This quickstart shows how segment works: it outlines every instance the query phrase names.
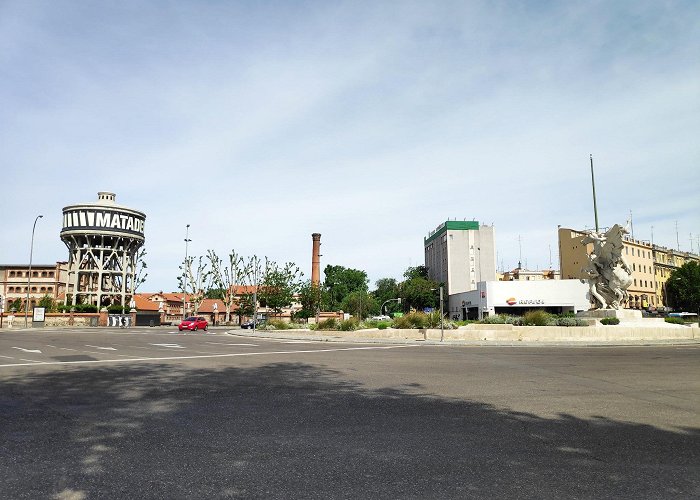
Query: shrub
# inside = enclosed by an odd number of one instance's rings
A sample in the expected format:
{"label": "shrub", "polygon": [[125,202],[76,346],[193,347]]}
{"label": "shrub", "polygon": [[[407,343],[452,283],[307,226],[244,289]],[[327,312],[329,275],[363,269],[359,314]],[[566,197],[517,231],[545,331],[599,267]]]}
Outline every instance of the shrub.
{"label": "shrub", "polygon": [[561,317],[557,319],[557,325],[566,327],[587,326],[586,322],[579,318],[572,317],[568,317],[564,316],[566,317]]}
{"label": "shrub", "polygon": [[532,326],[545,326],[550,325],[555,321],[552,315],[544,311],[540,310],[531,310],[533,311],[528,311],[524,314],[522,319],[523,325]]}
{"label": "shrub", "polygon": [[[424,313],[420,312],[412,312],[405,316],[408,320],[411,328],[427,328],[430,323],[428,315]],[[439,323],[439,312],[438,314],[438,325]]]}
{"label": "shrub", "polygon": [[350,318],[342,321],[341,321],[339,326],[339,330],[344,331],[353,331],[357,329],[359,325],[359,320],[353,317]]}
{"label": "shrub", "polygon": [[408,316],[400,316],[402,317],[395,318],[394,321],[394,327],[400,329],[408,329],[412,328],[412,326],[408,318]]}
{"label": "shrub", "polygon": [[606,325],[618,325],[620,322],[619,318],[613,317],[605,317],[607,318],[603,318],[600,320],[601,324]]}
{"label": "shrub", "polygon": [[523,325],[523,318],[518,316],[514,316],[506,315],[508,316],[504,316],[504,323],[507,324],[511,324],[515,326],[519,326]]}
{"label": "shrub", "polygon": [[329,318],[319,322],[317,328],[319,330],[337,330],[338,326],[338,321],[334,318]]}
{"label": "shrub", "polygon": [[666,323],[677,324],[684,325],[685,323],[683,319],[679,317],[667,317],[664,319]]}
{"label": "shrub", "polygon": [[111,314],[124,314],[129,312],[129,309],[120,305],[112,305],[108,307],[107,306],[108,313]]}
{"label": "shrub", "polygon": [[486,324],[505,324],[506,322],[506,317],[502,315],[498,314],[500,315],[488,316],[486,317],[481,320],[481,323]]}
{"label": "shrub", "polygon": [[292,328],[291,324],[281,320],[277,319],[270,319],[263,325],[263,329],[278,330],[286,330]]}
{"label": "shrub", "polygon": [[382,322],[378,322],[376,327],[381,330],[384,330],[388,328],[391,324],[391,323],[384,321],[380,321]]}

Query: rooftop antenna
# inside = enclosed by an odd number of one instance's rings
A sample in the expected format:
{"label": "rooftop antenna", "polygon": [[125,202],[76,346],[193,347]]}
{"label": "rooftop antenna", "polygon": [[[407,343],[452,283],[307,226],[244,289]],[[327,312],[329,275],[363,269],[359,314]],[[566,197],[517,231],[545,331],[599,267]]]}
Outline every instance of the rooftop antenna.
{"label": "rooftop antenna", "polygon": [[652,224],[651,229],[651,241],[652,247],[654,244],[654,227]]}
{"label": "rooftop antenna", "polygon": [[630,225],[631,237],[634,241],[634,237],[633,218],[632,211],[631,208],[629,212],[630,214]]}
{"label": "rooftop antenna", "polygon": [[522,268],[521,264],[522,260],[522,250],[521,237],[519,234],[518,238],[519,248],[519,254],[518,269],[520,269]]}
{"label": "rooftop antenna", "polygon": [[549,269],[552,269],[552,259],[551,244],[549,244]]}
{"label": "rooftop antenna", "polygon": [[676,233],[677,241],[677,248],[679,252],[680,250],[679,236],[678,229],[678,222],[676,219],[675,224]]}
{"label": "rooftop antenna", "polygon": [[694,253],[694,247],[693,236],[691,232],[690,235],[690,249],[691,253]]}

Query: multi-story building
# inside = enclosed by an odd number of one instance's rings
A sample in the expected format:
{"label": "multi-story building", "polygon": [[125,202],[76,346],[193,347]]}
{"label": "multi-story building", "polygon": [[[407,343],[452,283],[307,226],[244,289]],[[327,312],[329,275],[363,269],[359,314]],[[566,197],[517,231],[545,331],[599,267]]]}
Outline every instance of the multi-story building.
{"label": "multi-story building", "polygon": [[529,270],[520,268],[516,268],[501,275],[500,274],[499,281],[529,281],[552,280],[556,280],[560,279],[559,271],[551,269],[541,270]]}
{"label": "multi-story building", "polygon": [[68,274],[66,262],[57,262],[53,265],[39,264],[31,264],[31,278],[29,274],[29,265],[22,264],[18,265],[0,265],[0,294],[4,299],[4,311],[10,311],[13,307],[19,311],[27,298],[29,292],[30,309],[35,306],[43,297],[47,296],[54,300],[61,298],[65,291],[65,285]]}
{"label": "multi-story building", "polygon": [[424,239],[425,263],[429,278],[445,284],[447,295],[476,290],[478,281],[496,281],[496,258],[494,230],[493,226],[480,225],[477,221],[455,221],[443,222]]}
{"label": "multi-story building", "polygon": [[667,307],[666,296],[666,283],[671,273],[676,269],[688,262],[694,261],[700,263],[700,256],[694,254],[671,249],[656,245],[653,245],[652,250],[654,264],[655,286],[655,296],[658,307]]}
{"label": "multi-story building", "polygon": [[[688,253],[683,253],[653,245],[647,241],[639,240],[626,236],[623,241],[624,249],[622,255],[631,271],[632,283],[628,289],[629,299],[623,306],[632,309],[656,309],[664,307],[664,284],[671,271],[679,267],[689,260],[698,260],[698,256]],[[587,234],[583,231],[560,227],[558,233],[561,276],[564,279],[587,279],[582,269],[588,264],[588,256],[594,248],[592,243],[585,245],[580,241]]]}

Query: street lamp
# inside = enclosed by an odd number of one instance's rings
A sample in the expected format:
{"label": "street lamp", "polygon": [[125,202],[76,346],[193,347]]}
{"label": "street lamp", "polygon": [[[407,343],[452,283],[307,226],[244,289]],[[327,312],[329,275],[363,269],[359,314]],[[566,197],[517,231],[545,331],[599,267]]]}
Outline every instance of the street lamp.
{"label": "street lamp", "polygon": [[28,319],[29,297],[32,270],[33,248],[34,235],[36,224],[39,218],[43,218],[43,215],[38,215],[35,219],[33,226],[32,233],[30,249],[29,269],[28,276],[27,289],[25,309],[25,328],[29,327],[28,326]]}
{"label": "street lamp", "polygon": [[187,278],[188,256],[188,243],[192,241],[188,237],[188,233],[190,224],[186,224],[186,237],[184,240],[186,244],[186,248],[185,259],[183,269],[183,305],[182,318],[184,322],[186,315],[186,301],[187,295],[186,291],[187,285]]}

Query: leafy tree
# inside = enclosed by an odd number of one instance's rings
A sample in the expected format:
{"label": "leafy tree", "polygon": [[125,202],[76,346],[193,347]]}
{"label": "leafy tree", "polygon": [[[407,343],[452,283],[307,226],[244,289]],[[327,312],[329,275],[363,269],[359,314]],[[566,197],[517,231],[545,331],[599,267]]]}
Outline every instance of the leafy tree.
{"label": "leafy tree", "polygon": [[47,312],[53,312],[56,308],[56,304],[53,298],[47,294],[47,295],[43,296],[38,303],[38,307],[43,307],[45,308]]}
{"label": "leafy tree", "polygon": [[386,301],[390,300],[393,301],[386,304],[385,309],[386,313],[396,312],[400,310],[400,306],[395,299],[399,298],[399,286],[396,280],[392,278],[382,278],[375,282],[376,289],[372,292],[372,296],[376,299],[380,307]]}
{"label": "leafy tree", "polygon": [[295,263],[289,262],[280,267],[277,263],[266,258],[264,271],[260,287],[258,293],[258,298],[260,302],[277,314],[281,313],[282,309],[291,306],[295,296],[300,286],[299,280],[303,274]]}
{"label": "leafy tree", "polygon": [[343,301],[351,292],[358,291],[367,291],[368,278],[366,272],[361,270],[346,268],[342,266],[334,266],[328,265],[324,270],[325,277],[324,284],[324,305],[327,310],[339,310]]}
{"label": "leafy tree", "polygon": [[321,290],[320,286],[314,284],[309,280],[308,280],[302,284],[299,289],[299,301],[303,308],[295,314],[297,317],[305,319],[315,316],[320,307],[321,297]]}
{"label": "leafy tree", "polygon": [[670,306],[679,311],[696,312],[700,311],[700,263],[691,261],[685,264],[671,273],[666,283],[666,292],[668,300]]}
{"label": "leafy tree", "polygon": [[417,278],[421,278],[428,279],[428,268],[422,265],[418,266],[410,267],[405,271],[403,276],[408,280],[416,279]]}
{"label": "leafy tree", "polygon": [[424,265],[415,267],[409,267],[404,274],[406,280],[400,284],[399,288],[401,297],[404,299],[402,304],[404,311],[409,311],[412,309],[421,310],[427,307],[439,307],[439,283],[427,278],[427,269]]}
{"label": "leafy tree", "polygon": [[343,300],[341,304],[342,310],[360,318],[363,319],[372,314],[378,313],[379,309],[379,304],[375,298],[364,290],[357,290],[349,293]]}
{"label": "leafy tree", "polygon": [[217,291],[212,298],[218,298],[223,301],[225,308],[225,321],[229,323],[232,306],[238,301],[236,295],[236,286],[243,283],[249,271],[246,263],[243,257],[238,254],[233,249],[229,254],[228,266],[224,266],[222,261],[213,250],[208,250],[208,256],[212,269],[212,279]]}

